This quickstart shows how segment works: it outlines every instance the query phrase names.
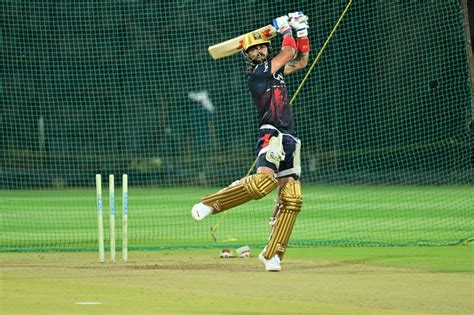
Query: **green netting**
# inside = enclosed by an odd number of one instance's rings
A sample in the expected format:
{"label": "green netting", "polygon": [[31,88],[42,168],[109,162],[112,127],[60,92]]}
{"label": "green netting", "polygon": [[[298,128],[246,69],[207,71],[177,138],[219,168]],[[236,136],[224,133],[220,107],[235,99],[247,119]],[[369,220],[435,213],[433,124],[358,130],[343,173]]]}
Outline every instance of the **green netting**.
{"label": "green netting", "polygon": [[[311,64],[346,5],[347,1],[72,1],[3,1],[0,5],[2,71],[0,166],[0,245],[2,250],[89,250],[97,248],[97,223],[94,174],[116,175],[116,208],[120,214],[120,174],[129,174],[129,232],[131,249],[214,245],[209,229],[218,223],[217,242],[233,244],[265,244],[274,195],[247,204],[197,224],[191,220],[190,208],[205,194],[215,191],[245,175],[254,161],[258,123],[256,111],[246,87],[243,58],[238,54],[215,62],[208,54],[207,47],[269,24],[274,17],[301,9],[310,17]],[[463,11],[459,1],[369,1],[355,0],[294,103],[298,137],[302,139],[302,157],[304,205],[293,234],[291,245],[448,245],[473,239],[473,193],[472,140],[468,127],[471,113],[471,92],[463,20]],[[294,94],[306,71],[288,77],[290,94]],[[107,183],[104,179],[104,209],[108,210]],[[275,38],[272,45],[277,49],[282,39]]]}

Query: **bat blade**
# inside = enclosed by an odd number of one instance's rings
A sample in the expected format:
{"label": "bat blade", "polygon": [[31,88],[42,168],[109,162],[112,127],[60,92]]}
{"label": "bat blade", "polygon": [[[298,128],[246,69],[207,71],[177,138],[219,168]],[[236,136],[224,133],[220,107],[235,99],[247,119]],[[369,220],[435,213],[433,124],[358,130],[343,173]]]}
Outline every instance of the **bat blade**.
{"label": "bat blade", "polygon": [[234,38],[215,45],[209,47],[208,50],[213,59],[215,60],[230,56],[243,50],[242,46],[243,39],[247,34],[255,32],[261,32],[265,37],[269,39],[275,37],[277,33],[275,29],[271,24],[266,26],[259,29],[239,36]]}

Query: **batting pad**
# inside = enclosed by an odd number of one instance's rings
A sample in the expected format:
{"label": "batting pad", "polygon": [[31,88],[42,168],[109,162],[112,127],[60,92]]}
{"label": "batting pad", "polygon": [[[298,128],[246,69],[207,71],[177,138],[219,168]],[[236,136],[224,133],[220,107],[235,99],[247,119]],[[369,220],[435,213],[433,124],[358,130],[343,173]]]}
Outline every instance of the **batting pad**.
{"label": "batting pad", "polygon": [[272,176],[268,174],[261,173],[245,177],[235,182],[229,186],[213,194],[203,197],[201,202],[214,208],[213,214],[221,212],[242,204],[248,201],[260,199],[275,189],[278,185],[278,181]]}
{"label": "batting pad", "polygon": [[290,236],[298,214],[301,210],[302,206],[302,202],[301,185],[299,181],[295,181],[286,184],[281,191],[280,196],[279,214],[273,227],[269,242],[265,251],[264,254],[265,259],[271,259],[276,253],[282,259],[289,241]]}

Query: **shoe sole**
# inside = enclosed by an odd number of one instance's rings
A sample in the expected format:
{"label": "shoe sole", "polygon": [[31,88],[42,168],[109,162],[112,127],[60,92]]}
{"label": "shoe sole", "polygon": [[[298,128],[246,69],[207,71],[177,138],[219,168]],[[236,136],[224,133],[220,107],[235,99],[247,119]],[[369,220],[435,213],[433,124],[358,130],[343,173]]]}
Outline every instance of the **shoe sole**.
{"label": "shoe sole", "polygon": [[279,272],[281,271],[281,267],[271,268],[266,268],[268,267],[264,268],[267,270],[265,271],[274,272]]}

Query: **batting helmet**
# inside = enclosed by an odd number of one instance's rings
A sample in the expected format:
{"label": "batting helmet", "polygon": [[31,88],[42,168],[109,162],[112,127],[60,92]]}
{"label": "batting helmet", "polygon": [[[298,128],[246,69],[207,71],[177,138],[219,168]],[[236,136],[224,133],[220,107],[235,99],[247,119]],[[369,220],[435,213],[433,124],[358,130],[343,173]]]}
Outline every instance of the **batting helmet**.
{"label": "batting helmet", "polygon": [[246,52],[250,47],[261,44],[264,44],[268,46],[270,45],[270,42],[266,36],[259,32],[253,32],[246,35],[243,40],[243,50]]}

